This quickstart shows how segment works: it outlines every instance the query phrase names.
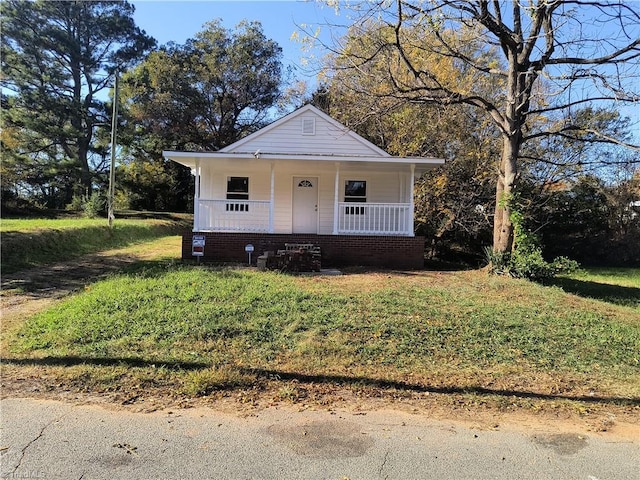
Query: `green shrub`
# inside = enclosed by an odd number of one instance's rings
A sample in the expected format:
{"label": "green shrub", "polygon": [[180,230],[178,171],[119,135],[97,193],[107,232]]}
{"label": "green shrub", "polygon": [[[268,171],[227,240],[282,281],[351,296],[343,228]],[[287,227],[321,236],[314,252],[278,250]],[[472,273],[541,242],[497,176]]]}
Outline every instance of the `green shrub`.
{"label": "green shrub", "polygon": [[484,248],[485,259],[490,272],[491,273],[499,275],[508,274],[509,272],[510,258],[511,256],[509,252],[500,252],[496,251],[491,247],[488,246]]}
{"label": "green shrub", "polygon": [[106,198],[99,192],[93,192],[91,196],[83,203],[82,208],[85,217],[90,218],[96,218],[102,216],[106,213]]}
{"label": "green shrub", "polygon": [[538,237],[524,226],[524,217],[517,203],[512,198],[510,202],[511,214],[510,218],[514,226],[514,249],[510,252],[497,252],[490,248],[485,248],[485,255],[491,273],[502,275],[509,275],[516,278],[525,278],[535,280],[549,279],[559,274],[567,274],[572,273],[579,269],[579,263],[566,257],[558,257],[550,262],[544,259]]}
{"label": "green shrub", "polygon": [[80,195],[74,194],[71,203],[67,204],[65,208],[65,210],[78,212],[82,210],[83,209],[83,205],[86,201],[84,197]]}
{"label": "green shrub", "polygon": [[490,247],[484,250],[490,272],[499,275],[507,275],[517,278],[525,278],[535,280],[540,280],[552,278],[560,274],[569,274],[579,270],[579,264],[574,260],[564,257],[558,257],[550,262],[544,259],[540,247],[524,249],[516,247],[513,252],[495,252]]}
{"label": "green shrub", "polygon": [[74,195],[71,202],[65,206],[65,210],[70,211],[83,212],[83,216],[90,219],[105,216],[107,203],[106,198],[101,192],[93,192],[89,198],[85,195]]}

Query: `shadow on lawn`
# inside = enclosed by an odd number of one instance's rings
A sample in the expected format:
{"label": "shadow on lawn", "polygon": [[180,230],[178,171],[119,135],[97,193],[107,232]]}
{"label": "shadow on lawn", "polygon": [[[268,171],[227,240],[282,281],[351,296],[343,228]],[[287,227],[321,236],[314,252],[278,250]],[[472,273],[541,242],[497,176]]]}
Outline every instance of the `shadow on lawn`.
{"label": "shadow on lawn", "polygon": [[638,288],[606,284],[596,282],[579,280],[570,278],[563,278],[559,277],[545,281],[544,285],[551,285],[560,287],[566,292],[574,294],[583,297],[595,299],[618,305],[636,307],[640,307],[640,289]]}
{"label": "shadow on lawn", "polygon": [[68,367],[82,365],[105,366],[125,366],[135,368],[156,367],[160,368],[163,367],[178,370],[194,370],[207,368],[211,367],[211,364],[202,362],[157,361],[149,361],[136,358],[90,358],[74,356],[65,356],[61,357],[25,358],[18,359],[10,358],[0,358],[0,364],[26,365],[35,366],[59,366]]}
{"label": "shadow on lawn", "polygon": [[630,406],[640,406],[640,398],[632,398],[589,396],[546,394],[524,391],[493,389],[479,386],[459,387],[437,387],[419,384],[414,384],[401,381],[385,380],[358,376],[328,375],[313,375],[276,371],[278,370],[248,369],[247,372],[263,376],[273,377],[283,380],[295,380],[301,383],[318,383],[344,385],[357,385],[378,388],[385,390],[390,389],[420,393],[449,394],[469,394],[512,397],[524,399],[555,400],[567,400],[594,403],[600,403]]}
{"label": "shadow on lawn", "polygon": [[[529,391],[494,389],[479,386],[457,387],[439,387],[420,384],[358,376],[332,375],[314,375],[266,369],[239,368],[239,371],[244,374],[254,375],[260,378],[274,379],[286,381],[294,380],[304,384],[326,384],[350,386],[360,386],[378,388],[384,390],[395,390],[420,393],[445,394],[469,394],[543,400],[565,400],[589,403],[599,403],[623,406],[640,406],[640,398],[634,397],[613,397],[548,394]],[[0,364],[55,366],[75,366],[80,365],[115,366],[167,368],[177,370],[195,370],[209,368],[213,365],[203,362],[149,361],[133,358],[88,358],[69,356],[71,357],[50,357],[31,359],[0,359]]]}

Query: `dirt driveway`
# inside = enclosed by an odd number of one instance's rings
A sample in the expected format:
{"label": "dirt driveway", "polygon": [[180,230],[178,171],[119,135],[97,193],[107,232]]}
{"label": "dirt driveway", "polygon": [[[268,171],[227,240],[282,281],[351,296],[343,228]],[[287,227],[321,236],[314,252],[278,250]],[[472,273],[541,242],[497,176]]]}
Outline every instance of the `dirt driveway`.
{"label": "dirt driveway", "polygon": [[0,303],[5,321],[25,313],[31,314],[48,305],[54,300],[59,299],[73,292],[81,289],[88,284],[137,261],[137,257],[130,255],[119,255],[95,254],[82,257],[70,262],[58,263],[47,267],[30,269],[2,275]]}
{"label": "dirt driveway", "polygon": [[83,256],[72,260],[2,275],[1,282],[0,307],[2,312],[2,327],[3,331],[30,315],[48,307],[58,300],[90,284],[137,262],[147,260],[155,259],[159,256],[166,256],[168,252],[176,252],[176,259],[180,251],[180,237],[166,237],[159,240],[146,243],[142,246],[121,248]]}
{"label": "dirt driveway", "polygon": [[[172,252],[177,260],[180,250],[180,237],[164,237],[141,245],[111,250],[83,256],[72,260],[2,275],[1,282],[0,302],[2,341],[1,384],[3,397],[20,396],[69,400],[89,399],[88,391],[63,387],[59,380],[61,367],[27,366],[8,360],[7,334],[19,326],[32,315],[45,310],[59,302],[69,295],[140,261],[171,258]],[[104,394],[90,395],[99,403],[113,403],[113,399]],[[122,403],[116,399],[115,404]]]}
{"label": "dirt driveway", "polygon": [[[18,362],[9,361],[7,338],[7,333],[18,327],[30,316],[51,307],[69,295],[140,261],[179,258],[181,237],[162,238],[136,246],[121,248],[83,256],[69,261],[52,264],[45,267],[28,269],[8,274],[2,274],[0,300],[2,342],[1,347],[3,361],[0,363],[1,397],[20,397],[47,398],[75,401],[86,401],[126,406],[127,392],[115,397],[98,392],[91,392],[89,388],[71,388],[60,383],[64,367],[23,365]],[[154,404],[173,403],[170,398],[159,400]]]}

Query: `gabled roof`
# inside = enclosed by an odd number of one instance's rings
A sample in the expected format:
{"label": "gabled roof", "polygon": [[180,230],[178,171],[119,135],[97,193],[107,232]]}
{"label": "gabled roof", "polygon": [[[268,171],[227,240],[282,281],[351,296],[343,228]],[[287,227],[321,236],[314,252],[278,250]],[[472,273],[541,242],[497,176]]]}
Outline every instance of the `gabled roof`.
{"label": "gabled roof", "polygon": [[371,166],[380,165],[394,166],[401,165],[413,165],[418,176],[431,168],[444,164],[444,159],[424,157],[394,157],[349,129],[312,105],[306,105],[285,116],[256,132],[216,152],[186,152],[164,151],[162,156],[194,169],[199,162],[224,161],[231,159],[238,160],[252,160],[269,161],[277,160],[314,161],[321,162],[325,161],[366,164]]}
{"label": "gabled roof", "polygon": [[[237,153],[253,153],[260,149],[265,153],[276,154],[280,153],[318,154],[391,157],[391,155],[349,129],[317,108],[312,105],[308,104],[283,117],[258,131],[218,151],[220,152]],[[302,134],[304,121],[311,121],[313,126],[313,134]]]}

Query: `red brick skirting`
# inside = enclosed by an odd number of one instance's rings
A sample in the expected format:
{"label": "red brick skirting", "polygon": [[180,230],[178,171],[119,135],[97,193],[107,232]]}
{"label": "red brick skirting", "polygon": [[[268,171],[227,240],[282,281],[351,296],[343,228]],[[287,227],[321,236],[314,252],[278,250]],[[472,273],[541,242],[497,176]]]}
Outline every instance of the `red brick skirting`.
{"label": "red brick skirting", "polygon": [[424,237],[378,236],[353,236],[293,234],[233,233],[190,232],[183,234],[182,251],[182,259],[195,259],[192,255],[192,243],[193,235],[205,235],[205,252],[203,260],[213,262],[248,262],[248,257],[244,247],[251,243],[255,249],[252,255],[252,263],[255,264],[256,258],[267,250],[284,249],[285,243],[311,243],[320,245],[322,252],[322,266],[333,267],[361,265],[403,269],[418,269],[424,266]]}

